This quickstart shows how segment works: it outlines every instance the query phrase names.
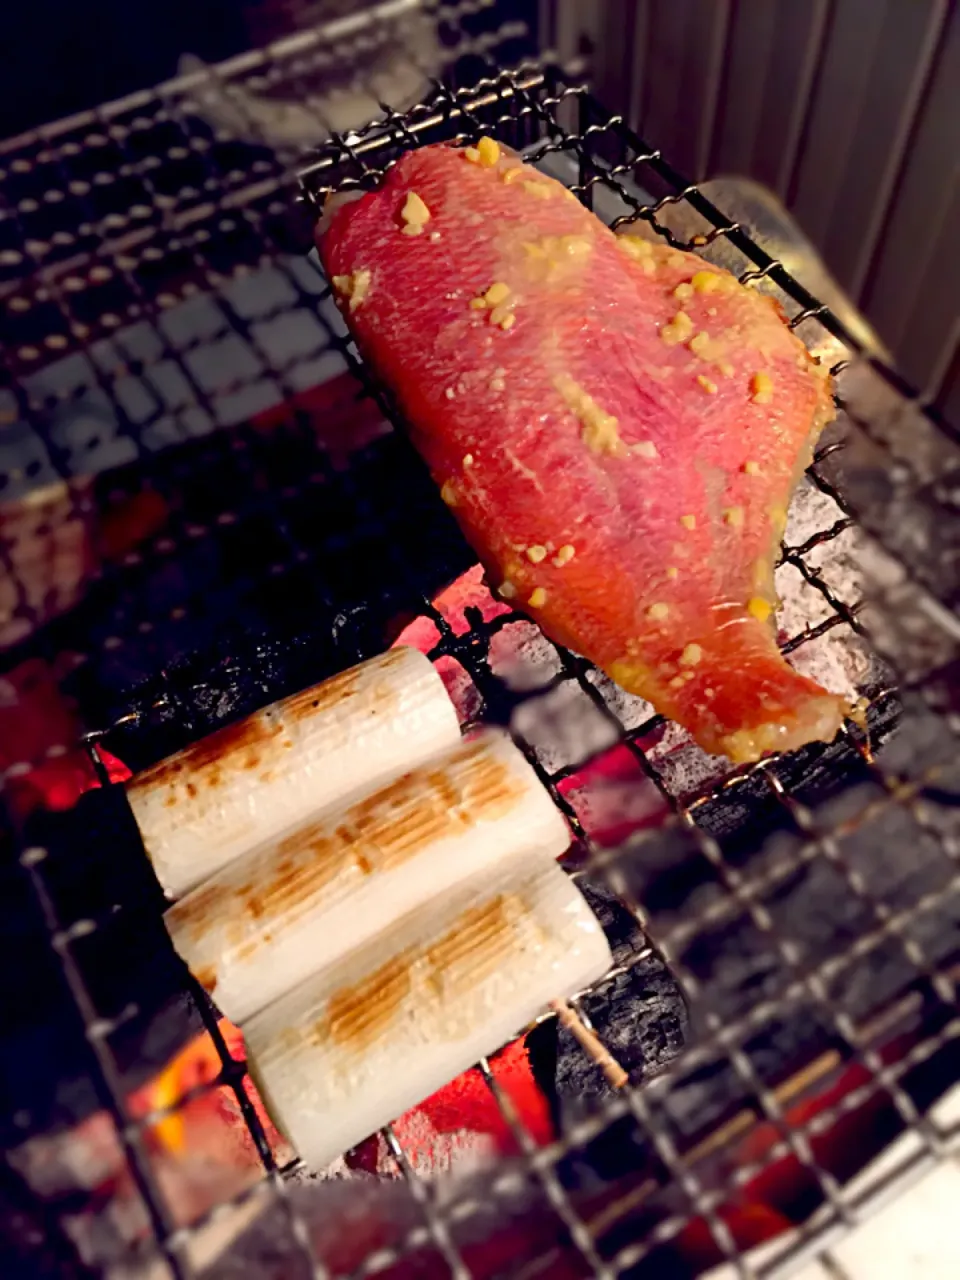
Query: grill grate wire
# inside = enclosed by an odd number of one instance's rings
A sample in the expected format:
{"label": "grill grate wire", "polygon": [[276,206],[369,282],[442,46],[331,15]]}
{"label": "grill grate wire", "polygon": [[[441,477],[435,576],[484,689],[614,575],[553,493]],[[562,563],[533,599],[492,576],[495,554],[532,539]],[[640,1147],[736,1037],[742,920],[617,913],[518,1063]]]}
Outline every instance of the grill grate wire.
{"label": "grill grate wire", "polygon": [[[517,1128],[523,1174],[507,1169],[486,1188],[492,1197],[513,1195],[519,1176],[540,1183],[582,1258],[597,1276],[622,1276],[679,1233],[693,1216],[705,1217],[720,1250],[743,1275],[766,1275],[837,1225],[852,1224],[867,1208],[824,1167],[811,1145],[836,1114],[854,1109],[856,1092],[800,1128],[786,1119],[782,1103],[745,1049],[753,1030],[800,998],[821,1012],[846,1060],[864,1068],[863,1097],[883,1091],[920,1144],[909,1162],[916,1167],[938,1157],[958,1136],[919,1112],[903,1082],[910,1070],[957,1042],[955,967],[926,955],[910,928],[960,881],[956,839],[945,838],[930,813],[932,774],[905,778],[876,764],[863,728],[848,724],[834,767],[852,770],[872,785],[872,799],[840,828],[828,827],[794,792],[779,760],[737,771],[693,797],[677,798],[641,744],[662,723],[655,718],[627,730],[580,658],[560,651],[560,673],[535,696],[566,684],[580,689],[673,809],[667,827],[711,867],[719,891],[705,909],[663,930],[648,918],[631,886],[630,868],[665,832],[651,830],[634,839],[628,853],[597,848],[560,785],[586,762],[548,770],[532,743],[519,743],[569,821],[591,867],[607,875],[696,1007],[701,982],[684,958],[689,942],[725,920],[745,919],[767,938],[782,962],[783,982],[733,1023],[705,1011],[701,1033],[679,1062],[684,1074],[720,1055],[732,1063],[761,1119],[774,1126],[778,1142],[762,1161],[735,1171],[741,1185],[779,1154],[792,1153],[817,1182],[824,1206],[771,1263],[757,1269],[741,1257],[719,1210],[729,1190],[709,1185],[668,1122],[670,1076],[628,1090],[540,1150]],[[426,103],[404,114],[388,108],[376,123],[323,145],[299,174],[307,212],[331,190],[374,182],[401,149],[441,137],[473,138],[490,130],[515,146],[538,142],[535,157],[566,154],[578,163],[577,195],[589,206],[599,188],[614,190],[629,208],[617,222],[643,218],[679,247],[687,247],[659,217],[682,201],[709,225],[695,247],[706,250],[722,238],[745,256],[748,279],[773,281],[792,302],[793,323],[806,337],[815,327],[846,339],[831,315],[619,121],[605,116],[578,84],[531,63],[455,90],[436,84]],[[143,1144],[144,1132],[197,1096],[197,1089],[144,1118],[128,1115],[109,1049],[111,1036],[136,1010],[105,1018],[92,1004],[72,947],[99,922],[58,920],[44,887],[44,850],[28,849],[20,858],[34,885],[54,947],[96,1057],[103,1101],[113,1112],[161,1251],[177,1279],[195,1274],[188,1251],[190,1236],[231,1208],[223,1204],[188,1228],[174,1228]],[[633,1119],[682,1199],[647,1237],[622,1246],[608,1258],[556,1173],[563,1160],[624,1116]],[[221,292],[234,272],[212,268],[194,227],[203,215],[179,225],[180,211],[149,177],[154,167],[130,160],[117,176],[142,178],[152,221],[149,236],[118,248],[101,221],[91,229],[108,233],[87,262],[87,287],[99,267],[121,276],[133,294],[125,315],[145,320],[160,340],[163,357],[181,369],[196,403],[214,414],[213,399],[191,369],[188,348],[174,347],[164,336],[165,290],[151,298],[138,273],[159,238],[168,237],[162,253],[187,255],[189,266],[179,298],[201,289]],[[829,983],[891,938],[899,944],[926,1003],[941,1013],[939,1025],[896,1064],[885,1063],[876,1048],[877,1035],[834,1006]],[[842,845],[848,835],[893,807],[906,808],[942,849],[947,879],[941,890],[894,909],[847,860]],[[848,952],[810,960],[778,927],[766,904],[773,888],[818,859],[828,860],[870,915],[870,925]],[[760,868],[734,866],[702,818],[712,804],[732,803],[760,782],[797,837],[786,853]],[[517,617],[469,618],[470,631],[460,636],[420,589],[403,554],[385,538],[390,570],[438,630],[436,657],[452,658],[464,668],[489,708],[514,700],[488,665],[490,642]],[[312,1276],[328,1274],[311,1248],[309,1231],[285,1187],[292,1168],[280,1170],[246,1090],[244,1064],[231,1058],[206,995],[196,989],[195,1000],[224,1065],[219,1077],[201,1092],[226,1084],[233,1090],[264,1165],[265,1179],[240,1197],[275,1196]],[[5,387],[40,435],[55,473],[72,482],[73,462],[49,430],[51,405],[30,393],[27,369],[46,351],[90,345],[119,326],[119,313],[106,311],[97,327],[78,324],[8,351]],[[370,1259],[356,1274],[372,1274],[432,1243],[457,1277],[470,1274],[456,1243],[458,1224],[486,1206],[482,1198],[441,1207],[414,1171],[392,1129],[387,1146],[414,1190],[423,1221],[400,1244]],[[255,243],[274,244],[270,220],[289,216],[289,174],[279,160],[263,160],[262,193],[234,202],[231,172],[212,168],[203,196],[212,207],[211,234],[229,235],[242,224]],[[820,546],[841,535],[857,518],[832,481],[829,463],[838,445],[828,444],[815,457],[810,476],[841,510],[832,527],[783,553],[828,606],[824,621],[786,642],[787,652],[839,626],[864,633],[859,606],[842,600],[807,558]],[[68,265],[47,265],[35,247],[7,298],[52,305],[62,319],[75,314]],[[161,678],[159,695],[85,735],[90,756],[103,772],[96,745],[162,707],[180,717],[187,736],[197,727],[179,692]],[[206,156],[179,93],[167,90],[131,109],[154,109],[196,155]],[[255,326],[224,302],[225,321],[257,352],[286,398],[296,400],[300,388],[258,342]],[[120,433],[145,465],[151,461],[142,426],[122,409],[111,375],[94,362],[96,385],[116,408]],[[262,499],[288,556],[277,569],[309,562],[284,516],[285,494],[279,491]],[[371,380],[342,329],[324,337],[390,415],[390,400]],[[651,205],[640,202],[622,180],[641,173],[672,188]],[[341,477],[359,522],[377,527],[369,499],[349,476]],[[63,661],[33,605],[22,599],[16,606],[34,626],[50,662]],[[280,264],[297,304],[315,311],[317,298],[294,272]],[[512,1128],[520,1123],[486,1063],[479,1067]],[[98,115],[90,122],[111,138],[129,141],[115,115]],[[177,556],[192,544],[185,538],[134,554]],[[44,138],[67,187],[66,145]],[[936,595],[939,584],[908,563],[910,578]],[[902,484],[920,489],[920,477],[898,456]],[[4,204],[25,244],[31,239],[23,214]],[[883,542],[883,525],[859,508],[855,515]],[[237,444],[238,466],[255,472],[256,455]],[[307,414],[294,411],[292,424],[306,437],[311,431]],[[867,437],[887,449],[868,419],[856,421]],[[885,1010],[892,1017],[917,998],[914,991]],[[71,491],[71,515],[83,516],[83,497]],[[891,688],[876,692],[873,709],[896,697]],[[923,678],[913,683],[921,700],[928,690]],[[331,471],[321,458],[317,468],[327,481]],[[278,260],[268,248],[255,262]],[[2,550],[15,580],[10,546]]]}

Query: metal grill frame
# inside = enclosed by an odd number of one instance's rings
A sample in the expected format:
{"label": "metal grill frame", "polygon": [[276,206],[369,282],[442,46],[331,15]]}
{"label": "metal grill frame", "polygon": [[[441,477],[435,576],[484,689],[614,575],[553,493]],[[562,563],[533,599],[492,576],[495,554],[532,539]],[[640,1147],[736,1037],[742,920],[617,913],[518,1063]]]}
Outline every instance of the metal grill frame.
{"label": "metal grill frame", "polygon": [[[683,943],[722,914],[745,916],[778,947],[787,977],[776,999],[757,1006],[743,1025],[724,1025],[706,1015],[707,1035],[687,1050],[679,1067],[688,1072],[720,1049],[733,1063],[755,1101],[757,1115],[775,1125],[782,1139],[772,1154],[791,1151],[817,1179],[825,1207],[756,1270],[738,1251],[718,1211],[725,1193],[701,1183],[696,1154],[678,1150],[659,1111],[670,1077],[634,1088],[544,1149],[536,1149],[485,1061],[478,1066],[518,1138],[524,1172],[508,1169],[492,1184],[491,1195],[510,1197],[524,1178],[539,1183],[588,1267],[598,1276],[621,1276],[659,1244],[676,1236],[693,1215],[706,1218],[719,1248],[743,1276],[764,1276],[824,1245],[827,1233],[859,1221],[887,1185],[918,1172],[958,1143],[960,1126],[942,1130],[916,1109],[901,1080],[910,1068],[960,1037],[954,970],[932,965],[904,930],[930,904],[922,900],[895,911],[845,864],[837,831],[820,828],[816,815],[789,794],[774,759],[735,772],[684,804],[665,791],[675,813],[670,823],[714,868],[725,897],[707,918],[692,918],[655,942],[692,1001],[697,998],[697,978],[681,964]],[[816,327],[844,341],[856,361],[857,349],[832,316],[736,225],[728,220],[616,118],[607,118],[578,82],[533,63],[461,89],[437,88],[433,101],[404,115],[387,108],[382,118],[347,138],[337,138],[298,173],[305,201],[315,207],[329,189],[374,181],[396,149],[442,138],[470,139],[489,131],[515,143],[531,133],[544,138],[534,157],[562,149],[576,157],[581,179],[574,189],[588,208],[597,184],[612,186],[634,208],[626,218],[643,218],[677,247],[686,248],[659,219],[671,204],[684,200],[710,227],[692,248],[704,249],[723,236],[748,260],[744,281],[771,280],[790,301],[791,325],[811,341]],[[834,1116],[822,1113],[807,1129],[787,1126],[777,1094],[762,1082],[742,1045],[748,1030],[800,991],[826,1011],[848,1058],[868,1072],[867,1092],[886,1092],[907,1130],[921,1138],[918,1150],[866,1197],[851,1197],[818,1162],[809,1144]],[[666,1217],[651,1236],[606,1259],[556,1174],[558,1164],[617,1118],[631,1115],[684,1197],[683,1209]],[[58,920],[44,880],[45,850],[31,847],[20,859],[34,887],[53,946],[95,1054],[101,1098],[112,1113],[155,1232],[157,1247],[177,1279],[195,1274],[186,1252],[190,1236],[232,1206],[224,1204],[190,1227],[175,1228],[152,1171],[144,1132],[197,1096],[197,1090],[139,1120],[128,1114],[109,1039],[135,1009],[107,1019],[94,1007],[72,948],[97,922]],[[885,1065],[873,1046],[873,1034],[830,1006],[829,979],[890,936],[899,938],[911,966],[950,1017],[896,1066]],[[871,912],[875,926],[850,955],[828,957],[811,967],[800,962],[764,907],[764,894],[806,860],[828,858]],[[803,843],[758,875],[729,866],[715,839],[697,823],[698,809],[759,777],[781,805]],[[326,1277],[287,1189],[288,1168],[279,1169],[246,1090],[244,1064],[230,1058],[208,998],[196,987],[195,999],[223,1062],[222,1074],[202,1091],[226,1085],[233,1090],[263,1162],[265,1178],[238,1198],[275,1195],[312,1276]],[[483,1204],[460,1200],[442,1210],[415,1173],[392,1129],[385,1139],[423,1214],[423,1222],[397,1248],[377,1254],[355,1276],[375,1274],[406,1253],[432,1243],[457,1277],[470,1275],[456,1247],[454,1227]],[[643,835],[626,852],[597,849],[558,786],[574,769],[547,772],[529,744],[519,742],[590,855],[590,866],[607,874],[648,937],[653,930],[622,873],[625,858],[643,857],[643,843],[663,833]],[[471,632],[459,637],[426,598],[422,609],[441,635],[434,655],[458,660],[486,700],[504,697],[485,659],[491,637],[517,615],[486,623],[471,617]],[[926,823],[931,792],[928,778],[906,781],[875,766],[864,731],[851,724],[844,729],[849,753],[877,786],[874,806],[906,805]],[[560,682],[574,681],[632,750],[643,771],[665,790],[638,742],[655,726],[650,722],[627,732],[589,679],[587,663],[562,651]],[[830,606],[830,616],[817,630],[792,638],[788,651],[826,629],[843,625],[862,632],[858,611],[839,599],[804,558],[814,547],[808,544],[783,553]],[[809,474],[837,504],[843,514],[817,543],[841,533],[856,517],[822,468],[836,444],[820,450]],[[640,206],[617,181],[638,172],[653,175],[670,190],[652,206]],[[371,380],[345,333],[329,335],[368,391],[395,418],[389,399]],[[22,366],[15,361],[6,384],[17,391],[21,411],[41,428],[47,407],[31,404],[21,385]],[[195,252],[192,263],[202,287],[218,289],[225,281]],[[97,744],[117,728],[113,723],[90,730],[84,739],[103,779]],[[951,866],[951,889],[960,881],[957,847],[938,839]],[[121,426],[143,455],[140,427],[121,416]],[[237,215],[262,234],[258,213],[241,203]],[[107,243],[102,250],[112,269],[134,278]],[[163,307],[143,296],[137,305],[155,321]],[[69,467],[48,435],[49,454],[66,478]],[[290,175],[282,170],[273,176],[281,205]],[[65,291],[48,282],[53,300],[69,315]],[[895,458],[902,484],[916,483],[901,457]],[[909,394],[887,370],[877,368],[899,394]],[[611,144],[621,155],[613,163],[600,157]],[[164,353],[185,369],[182,349]],[[856,821],[866,822],[875,810],[867,805]],[[864,520],[882,543],[883,528]],[[874,435],[876,444],[888,452],[887,439]],[[108,378],[100,386],[116,402]],[[200,404],[206,392],[191,383]],[[282,520],[281,500],[271,510]]]}

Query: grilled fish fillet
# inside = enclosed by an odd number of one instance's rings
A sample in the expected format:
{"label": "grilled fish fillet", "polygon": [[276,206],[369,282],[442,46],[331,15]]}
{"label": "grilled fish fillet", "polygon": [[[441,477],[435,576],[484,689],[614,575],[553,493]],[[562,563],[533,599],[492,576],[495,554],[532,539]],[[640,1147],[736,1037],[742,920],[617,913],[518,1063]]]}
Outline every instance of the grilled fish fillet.
{"label": "grilled fish fillet", "polygon": [[829,379],[786,325],[777,304],[692,254],[611,232],[557,182],[522,164],[517,156],[486,138],[475,148],[428,147],[403,155],[378,190],[330,211],[318,233],[318,249],[345,316],[366,359],[396,395],[416,446],[499,592],[535,618],[548,636],[590,658],[617,682],[687,728],[704,748],[742,762],[836,735],[846,704],[788,666],[775,645],[773,569],[791,495],[821,427],[834,415]]}

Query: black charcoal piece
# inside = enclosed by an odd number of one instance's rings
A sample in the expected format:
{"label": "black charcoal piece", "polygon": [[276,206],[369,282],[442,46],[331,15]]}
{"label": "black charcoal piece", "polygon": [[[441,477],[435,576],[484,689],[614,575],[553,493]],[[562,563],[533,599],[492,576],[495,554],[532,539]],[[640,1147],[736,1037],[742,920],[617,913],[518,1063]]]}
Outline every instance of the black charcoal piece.
{"label": "black charcoal piece", "polygon": [[[629,1073],[632,1083],[640,1083],[671,1061],[681,1051],[685,1040],[686,1010],[678,986],[661,960],[653,954],[641,958],[627,970],[601,985],[584,998],[582,1005],[600,1039],[616,1060]],[[562,1121],[566,1122],[598,1101],[613,1095],[614,1091],[599,1068],[588,1057],[569,1031],[559,1028],[557,1039],[556,1095]]]}
{"label": "black charcoal piece", "polygon": [[[630,1076],[632,1083],[639,1083],[671,1061],[681,1050],[685,1041],[686,1009],[680,990],[662,960],[647,948],[646,940],[629,911],[601,880],[593,877],[578,880],[578,886],[605,929],[616,967],[624,966],[624,971],[596,987],[581,1004],[600,1040]],[[615,1091],[570,1032],[551,1021],[538,1027],[527,1040],[536,1078],[548,1095],[557,1125],[561,1130],[599,1105]]]}

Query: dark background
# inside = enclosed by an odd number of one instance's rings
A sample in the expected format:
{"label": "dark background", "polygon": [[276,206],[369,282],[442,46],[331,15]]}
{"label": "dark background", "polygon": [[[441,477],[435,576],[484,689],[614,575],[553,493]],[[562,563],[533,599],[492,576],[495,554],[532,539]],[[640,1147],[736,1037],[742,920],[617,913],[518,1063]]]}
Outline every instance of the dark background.
{"label": "dark background", "polygon": [[306,25],[369,7],[360,0],[155,0],[8,0],[3,13],[0,40],[0,137],[10,135],[152,85],[176,74],[178,59],[185,52],[207,60],[219,60],[270,41]]}
{"label": "dark background", "polygon": [[[929,0],[731,0],[557,0],[544,42],[566,59],[589,48],[596,96],[668,155],[678,170],[693,180],[733,175],[757,182],[788,209],[840,286],[886,345],[899,368],[951,422],[960,421],[960,239],[960,193],[955,176],[960,144],[960,4]],[[152,85],[175,74],[179,57],[186,51],[212,62],[261,45],[306,26],[370,6],[363,0],[6,0],[0,23],[0,138]],[[496,10],[534,16],[538,0],[499,0]]]}
{"label": "dark background", "polygon": [[248,46],[248,6],[233,0],[166,0],[162,4],[120,0],[11,0],[3,17],[4,32],[0,49],[0,133],[9,135],[114,98],[174,75],[180,53],[192,52],[206,59],[223,58]]}

